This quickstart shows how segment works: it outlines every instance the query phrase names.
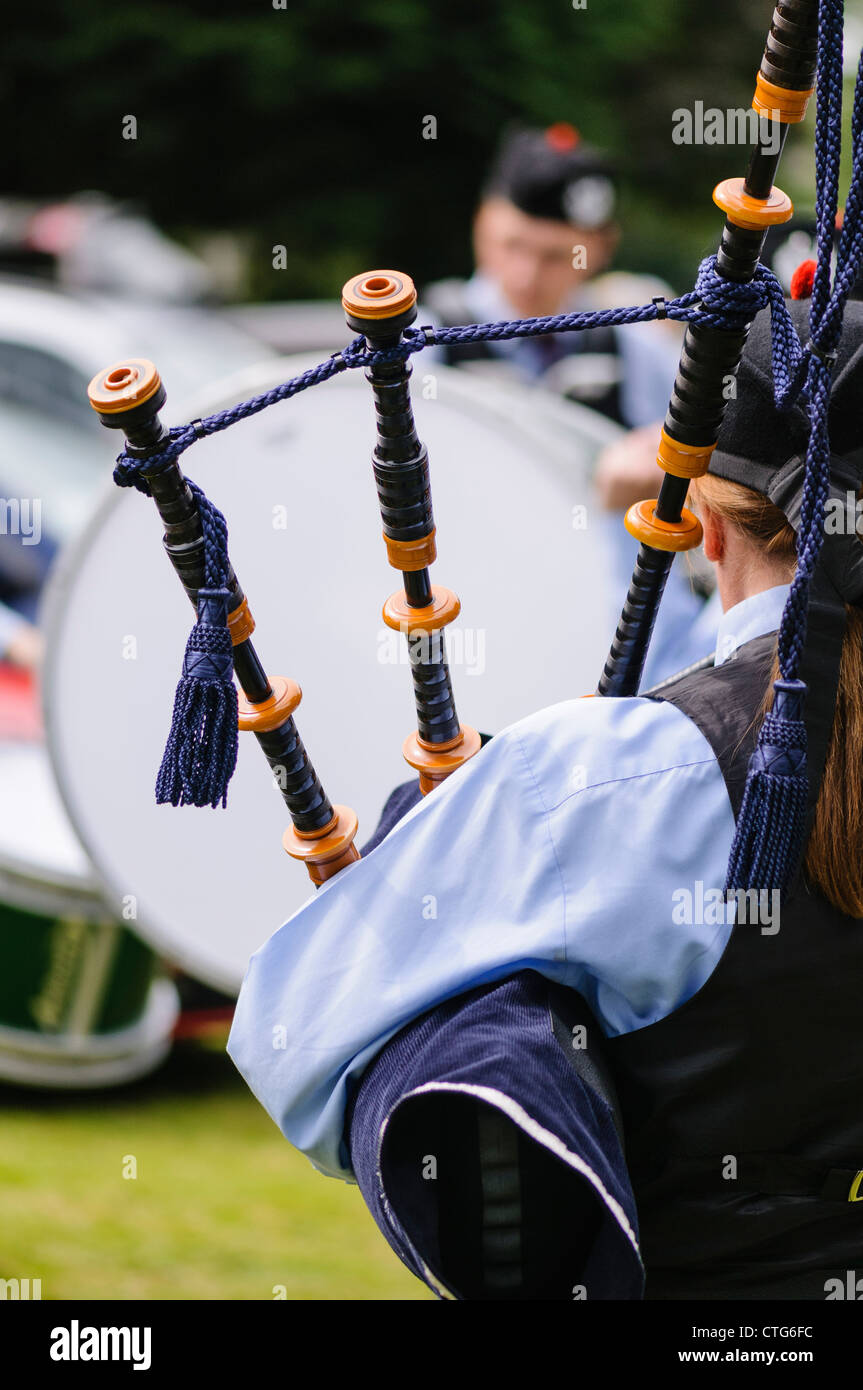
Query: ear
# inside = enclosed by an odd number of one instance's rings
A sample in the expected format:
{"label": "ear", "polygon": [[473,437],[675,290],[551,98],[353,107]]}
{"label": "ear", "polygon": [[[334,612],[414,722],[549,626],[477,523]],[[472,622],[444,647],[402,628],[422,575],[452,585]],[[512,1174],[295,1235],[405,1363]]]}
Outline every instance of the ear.
{"label": "ear", "polygon": [[703,546],[705,558],[709,561],[715,563],[720,562],[724,557],[726,545],[726,527],[724,519],[711,509],[706,502],[700,500],[699,513],[703,528]]}

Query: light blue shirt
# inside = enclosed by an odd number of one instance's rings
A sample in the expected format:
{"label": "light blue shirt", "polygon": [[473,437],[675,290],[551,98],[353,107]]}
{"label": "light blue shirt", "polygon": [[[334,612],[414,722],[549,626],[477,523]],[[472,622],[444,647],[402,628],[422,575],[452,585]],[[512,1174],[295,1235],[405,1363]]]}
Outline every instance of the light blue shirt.
{"label": "light blue shirt", "polygon": [[[348,1084],[399,1029],[432,1006],[477,986],[530,967],[583,993],[609,1036],[628,1032],[662,1019],[691,997],[711,975],[730,935],[730,922],[684,921],[674,909],[681,889],[723,888],[735,823],[724,781],[709,744],[692,721],[667,702],[594,698],[560,702],[510,726],[405,816],[374,851],[325,884],[250,960],[227,1049],[250,1087],[284,1133],[323,1173],[352,1179],[343,1137]],[[726,660],[738,645],[777,627],[788,589],[782,586],[747,599],[722,617],[716,658]]]}

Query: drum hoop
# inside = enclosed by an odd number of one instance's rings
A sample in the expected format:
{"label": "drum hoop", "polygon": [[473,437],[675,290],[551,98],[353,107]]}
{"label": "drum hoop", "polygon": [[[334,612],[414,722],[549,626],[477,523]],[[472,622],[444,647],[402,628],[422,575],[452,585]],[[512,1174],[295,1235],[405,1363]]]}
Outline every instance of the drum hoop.
{"label": "drum hoop", "polygon": [[68,1034],[45,1035],[44,1039],[35,1032],[0,1026],[0,1081],[56,1089],[84,1090],[128,1083],[152,1072],[169,1053],[181,1006],[176,988],[167,978],[157,978],[151,985],[142,1015],[134,1024],[110,1034],[85,1036],[80,1039]]}
{"label": "drum hoop", "polygon": [[93,925],[111,924],[123,927],[123,923],[118,921],[93,880],[86,886],[61,874],[34,873],[31,867],[21,865],[11,857],[3,855],[0,859],[0,914],[5,903],[13,908],[56,919],[67,918],[81,918]]}

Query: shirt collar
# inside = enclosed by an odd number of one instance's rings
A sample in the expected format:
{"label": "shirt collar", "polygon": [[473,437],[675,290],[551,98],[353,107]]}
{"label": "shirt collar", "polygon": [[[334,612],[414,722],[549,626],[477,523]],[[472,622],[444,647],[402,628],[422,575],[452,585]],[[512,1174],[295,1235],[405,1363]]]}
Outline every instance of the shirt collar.
{"label": "shirt collar", "polygon": [[790,586],[779,585],[749,596],[724,613],[718,625],[714,665],[718,666],[731,657],[739,647],[756,638],[778,629]]}

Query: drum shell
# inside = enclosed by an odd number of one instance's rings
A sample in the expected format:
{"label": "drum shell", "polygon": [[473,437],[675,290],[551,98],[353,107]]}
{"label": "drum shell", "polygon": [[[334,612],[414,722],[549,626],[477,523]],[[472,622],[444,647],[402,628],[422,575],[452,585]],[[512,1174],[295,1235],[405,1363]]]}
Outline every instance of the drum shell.
{"label": "drum shell", "polygon": [[[4,832],[0,844],[0,1080],[39,1086],[77,1088],[117,1084],[146,1073],[167,1055],[177,1011],[176,991],[169,981],[158,978],[156,952],[124,924],[114,919],[90,875],[83,852],[73,839],[51,784],[45,749],[37,745],[0,745],[0,768],[7,767],[2,789],[7,797]],[[22,825],[11,842],[9,820],[24,774],[28,784],[21,808]],[[27,852],[28,836],[32,837],[32,852]]]}
{"label": "drum shell", "polygon": [[[62,893],[52,912],[48,906],[56,890],[45,885],[22,883],[20,876],[0,866],[0,958],[4,963],[0,979],[0,1028],[10,1027],[54,1034],[67,1030],[77,1019],[76,1030],[87,1034],[107,1034],[132,1025],[141,1017],[156,970],[156,953],[124,927],[111,921],[102,903],[86,894]],[[87,988],[88,1002],[81,1002],[82,979],[97,968],[100,974],[100,989]]]}

